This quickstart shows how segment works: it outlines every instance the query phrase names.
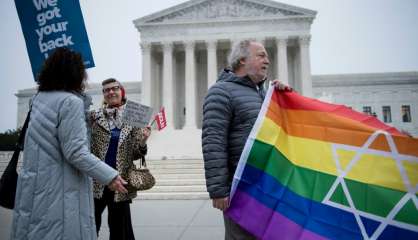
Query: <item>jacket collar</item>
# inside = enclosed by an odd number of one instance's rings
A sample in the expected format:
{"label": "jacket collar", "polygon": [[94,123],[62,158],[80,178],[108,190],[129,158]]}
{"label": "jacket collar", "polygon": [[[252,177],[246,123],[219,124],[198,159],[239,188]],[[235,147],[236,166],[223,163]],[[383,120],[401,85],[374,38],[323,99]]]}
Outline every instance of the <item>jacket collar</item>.
{"label": "jacket collar", "polygon": [[236,76],[234,72],[230,69],[227,68],[223,70],[223,71],[220,75],[217,81],[218,82],[232,82],[243,85],[253,88],[257,88],[257,86],[260,88],[262,88],[265,81],[265,80],[262,81],[257,84],[256,84],[250,79],[248,75],[242,77]]}
{"label": "jacket collar", "polygon": [[110,132],[110,130],[108,122],[103,111],[103,108],[101,108],[95,111],[95,117],[94,121],[100,126],[109,132]]}

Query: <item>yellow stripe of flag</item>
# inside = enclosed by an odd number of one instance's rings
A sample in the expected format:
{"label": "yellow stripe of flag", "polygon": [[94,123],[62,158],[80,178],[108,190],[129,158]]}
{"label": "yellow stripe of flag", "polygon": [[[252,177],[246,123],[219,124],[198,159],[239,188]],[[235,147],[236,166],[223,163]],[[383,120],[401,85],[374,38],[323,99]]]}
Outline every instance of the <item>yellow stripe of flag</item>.
{"label": "yellow stripe of flag", "polygon": [[[274,146],[290,161],[295,165],[333,175],[338,177],[336,162],[332,153],[332,143],[311,139],[296,137],[287,134],[280,126],[276,124],[270,119],[266,117],[257,136],[257,140],[261,141]],[[361,182],[390,188],[402,191],[407,191],[406,187],[401,177],[401,175],[394,159],[379,155],[364,154],[348,173],[346,178]],[[351,159],[347,159],[347,156],[355,156],[355,151],[351,155],[344,150],[341,153],[343,169]],[[416,172],[417,168],[412,165],[404,164],[408,171]],[[417,181],[417,176],[409,181]]]}

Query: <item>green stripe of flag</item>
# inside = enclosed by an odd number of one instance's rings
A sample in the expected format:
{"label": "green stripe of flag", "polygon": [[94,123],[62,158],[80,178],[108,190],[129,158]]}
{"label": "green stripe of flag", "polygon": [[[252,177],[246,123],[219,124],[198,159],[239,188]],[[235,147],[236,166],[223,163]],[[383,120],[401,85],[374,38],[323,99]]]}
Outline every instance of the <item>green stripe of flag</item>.
{"label": "green stripe of flag", "polygon": [[[273,146],[259,141],[255,140],[248,158],[248,164],[249,164],[269,174],[282,184],[286,186],[298,195],[311,199],[318,202],[322,202],[335,180],[336,176],[293,165],[290,161]],[[357,209],[366,212],[380,216],[385,217],[399,201],[404,196],[404,192],[373,185],[361,183],[361,182],[345,179],[346,184],[350,192],[351,197]],[[331,201],[349,206],[340,185],[332,196]],[[413,224],[418,225],[418,219],[402,215],[397,217],[397,220]],[[317,156],[312,156],[313,160]]]}

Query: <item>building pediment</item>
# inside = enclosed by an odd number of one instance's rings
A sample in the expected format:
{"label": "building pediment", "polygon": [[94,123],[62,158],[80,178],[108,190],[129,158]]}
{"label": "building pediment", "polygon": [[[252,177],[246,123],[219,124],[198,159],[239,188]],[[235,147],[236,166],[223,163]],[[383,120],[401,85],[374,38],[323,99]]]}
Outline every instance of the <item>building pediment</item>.
{"label": "building pediment", "polygon": [[161,25],[179,23],[183,23],[221,21],[227,21],[253,19],[282,18],[303,17],[314,18],[317,12],[310,10],[301,8],[269,0],[192,0],[167,9],[138,19],[134,21],[137,27],[148,25]]}

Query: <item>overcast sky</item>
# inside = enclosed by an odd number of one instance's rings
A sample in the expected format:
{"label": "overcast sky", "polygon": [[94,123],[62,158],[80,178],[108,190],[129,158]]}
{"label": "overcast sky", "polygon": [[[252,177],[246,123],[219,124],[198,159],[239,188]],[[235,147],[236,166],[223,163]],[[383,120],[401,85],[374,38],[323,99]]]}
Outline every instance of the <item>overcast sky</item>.
{"label": "overcast sky", "polygon": [[[317,16],[312,25],[311,58],[312,74],[327,74],[406,71],[418,71],[418,0],[282,0],[280,2],[317,11]],[[130,0],[80,0],[82,10],[96,67],[88,70],[89,82],[99,82],[108,77],[114,77],[122,81],[139,81],[141,74],[141,59],[139,43],[139,34],[131,21],[186,1],[183,0],[154,0],[150,1]],[[2,116],[0,122],[0,132],[16,128],[17,104],[17,99],[14,95],[19,89],[30,88],[35,86],[20,24],[13,0],[0,0],[0,15],[3,19],[0,23],[0,80],[2,84],[0,91],[0,99],[2,107]]]}

